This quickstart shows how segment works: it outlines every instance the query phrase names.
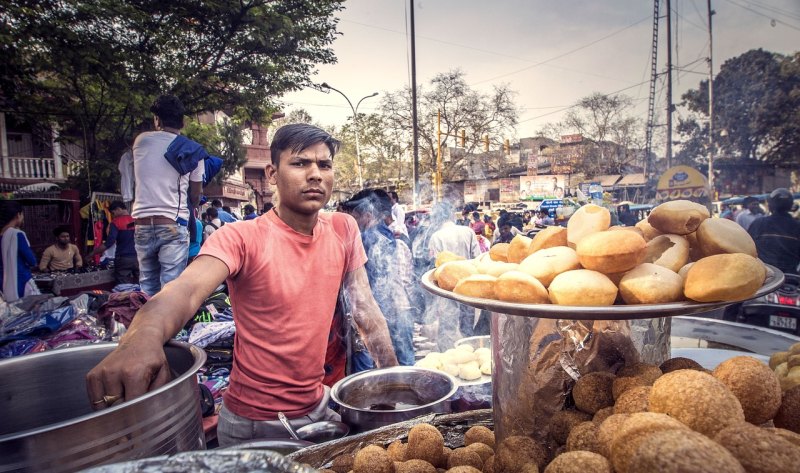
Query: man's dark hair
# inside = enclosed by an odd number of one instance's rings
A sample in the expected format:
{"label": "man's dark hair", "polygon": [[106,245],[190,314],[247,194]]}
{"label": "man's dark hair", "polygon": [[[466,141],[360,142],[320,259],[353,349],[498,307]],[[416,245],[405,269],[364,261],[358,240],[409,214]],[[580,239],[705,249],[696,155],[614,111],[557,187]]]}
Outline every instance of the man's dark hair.
{"label": "man's dark hair", "polygon": [[248,204],[244,206],[244,211],[246,214],[250,214],[255,212],[255,208],[253,205],[249,204]]}
{"label": "man's dark hair", "polygon": [[0,201],[0,226],[4,226],[13,220],[18,215],[23,212],[23,207],[21,203],[17,201],[13,200],[8,200],[4,199]]}
{"label": "man's dark hair", "polygon": [[270,202],[268,202],[264,204],[262,209],[262,213],[266,213],[274,207],[274,204]]}
{"label": "man's dark hair", "polygon": [[210,207],[206,210],[206,214],[208,218],[209,217],[213,220],[214,218],[218,218],[218,210],[214,207]]}
{"label": "man's dark hair", "polygon": [[772,213],[781,213],[788,212],[792,209],[793,203],[793,195],[787,188],[777,188],[771,192],[768,198],[768,204],[769,208]]}
{"label": "man's dark hair", "polygon": [[170,95],[160,95],[154,102],[149,110],[158,117],[164,126],[175,128],[183,128],[183,117],[185,113],[185,109],[183,104],[176,96]]}
{"label": "man's dark hair", "polygon": [[368,212],[381,217],[391,216],[391,201],[387,192],[381,189],[375,188],[361,190],[342,205],[347,213],[357,212],[362,213]]}
{"label": "man's dark hair", "polygon": [[475,211],[471,213],[473,214],[472,215],[473,219],[480,221],[480,216],[479,212]]}
{"label": "man's dark hair", "polygon": [[218,199],[213,199],[211,203],[211,206],[217,208],[223,207],[222,206],[222,204],[220,200]]}
{"label": "man's dark hair", "polygon": [[62,225],[57,227],[52,230],[53,235],[57,238],[60,237],[61,234],[66,232],[67,233],[71,235],[71,231],[70,231],[69,227],[65,226]]}
{"label": "man's dark hair", "polygon": [[123,209],[127,210],[127,208],[123,202],[118,200],[115,200],[110,203],[109,207],[109,211],[113,212],[115,210],[119,209]]}
{"label": "man's dark hair", "polygon": [[388,193],[391,198],[396,201],[399,202],[399,198],[397,192],[395,191],[389,191]]}
{"label": "man's dark hair", "polygon": [[230,206],[222,206],[222,210],[226,212],[231,213],[232,210],[231,210]]}
{"label": "man's dark hair", "polygon": [[299,152],[319,143],[323,143],[328,147],[332,159],[339,150],[340,142],[334,138],[327,132],[313,125],[298,123],[283,126],[277,130],[274,136],[270,147],[271,153],[271,161],[274,166],[279,166],[281,153],[286,150],[290,150],[293,152]]}

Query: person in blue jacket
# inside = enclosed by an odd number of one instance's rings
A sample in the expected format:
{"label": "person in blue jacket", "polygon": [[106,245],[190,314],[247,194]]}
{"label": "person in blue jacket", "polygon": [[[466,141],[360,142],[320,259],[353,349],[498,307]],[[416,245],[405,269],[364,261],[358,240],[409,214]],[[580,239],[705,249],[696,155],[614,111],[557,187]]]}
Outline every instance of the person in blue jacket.
{"label": "person in blue jacket", "polygon": [[0,200],[0,225],[2,225],[0,252],[2,256],[0,260],[0,275],[2,279],[2,290],[4,298],[7,302],[13,302],[27,295],[39,293],[32,276],[31,269],[37,267],[37,261],[24,232],[19,229],[24,223],[23,207],[19,202],[10,200]]}

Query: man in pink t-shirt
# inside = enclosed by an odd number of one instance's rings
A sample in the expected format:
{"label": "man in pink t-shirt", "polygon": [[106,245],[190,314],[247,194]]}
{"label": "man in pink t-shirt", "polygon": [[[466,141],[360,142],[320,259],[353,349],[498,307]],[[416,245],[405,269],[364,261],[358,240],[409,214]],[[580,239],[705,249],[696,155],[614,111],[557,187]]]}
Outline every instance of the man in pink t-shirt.
{"label": "man in pink t-shirt", "polygon": [[270,183],[278,187],[279,203],[272,211],[255,219],[221,227],[205,243],[199,255],[180,277],[168,284],[140,310],[117,349],[87,375],[87,387],[92,405],[99,410],[119,399],[130,400],[169,381],[169,369],[161,346],[175,334],[219,284],[227,279],[237,328],[234,350],[234,363],[217,431],[221,447],[256,438],[286,436],[286,431],[275,422],[278,412],[287,414],[295,428],[312,421],[337,417],[327,408],[328,390],[322,384],[326,346],[339,288],[343,289],[358,328],[378,367],[397,366],[385,320],[372,296],[364,267],[366,257],[355,220],[347,215],[318,213],[329,200],[333,184],[333,158],[339,143],[326,132],[310,125],[296,124],[283,127],[276,132],[271,147],[272,161],[266,168]]}

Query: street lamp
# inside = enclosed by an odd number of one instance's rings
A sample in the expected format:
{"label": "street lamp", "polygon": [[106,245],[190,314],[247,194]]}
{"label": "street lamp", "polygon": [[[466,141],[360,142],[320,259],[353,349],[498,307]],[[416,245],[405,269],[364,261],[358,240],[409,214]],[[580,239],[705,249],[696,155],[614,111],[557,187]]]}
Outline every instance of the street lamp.
{"label": "street lamp", "polygon": [[361,102],[366,99],[377,96],[379,92],[374,92],[373,94],[362,97],[357,103],[355,108],[349,98],[344,93],[325,82],[322,82],[321,88],[335,91],[345,98],[350,107],[353,114],[354,128],[356,147],[357,171],[359,188],[363,190],[363,182],[362,167],[360,155],[359,132],[357,111]]}

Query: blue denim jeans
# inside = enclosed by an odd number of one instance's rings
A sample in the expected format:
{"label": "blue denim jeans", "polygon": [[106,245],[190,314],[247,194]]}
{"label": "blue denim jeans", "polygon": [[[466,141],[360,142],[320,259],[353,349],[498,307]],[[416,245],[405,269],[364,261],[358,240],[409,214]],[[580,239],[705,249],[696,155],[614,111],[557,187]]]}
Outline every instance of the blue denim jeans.
{"label": "blue denim jeans", "polygon": [[189,235],[187,227],[176,224],[168,224],[166,225],[136,225],[135,230],[135,246],[138,258],[140,275],[139,282],[142,291],[151,296],[155,295],[165,284],[177,278],[186,267],[188,255]]}

